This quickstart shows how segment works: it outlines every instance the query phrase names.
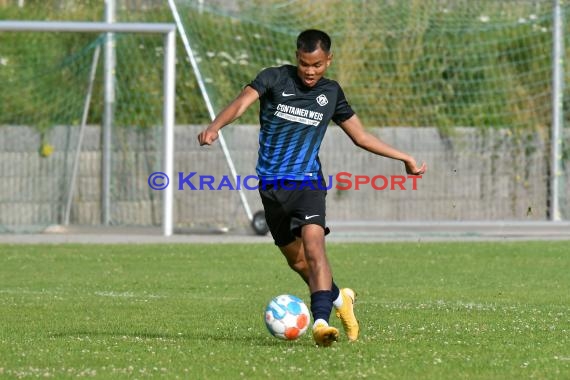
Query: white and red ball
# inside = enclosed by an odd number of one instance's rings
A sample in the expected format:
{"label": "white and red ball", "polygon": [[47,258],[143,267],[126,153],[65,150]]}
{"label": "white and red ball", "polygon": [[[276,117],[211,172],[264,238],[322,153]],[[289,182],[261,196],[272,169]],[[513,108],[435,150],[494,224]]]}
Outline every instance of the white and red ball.
{"label": "white and red ball", "polygon": [[271,334],[276,337],[285,340],[295,340],[304,334],[308,329],[310,322],[310,313],[305,303],[299,298],[292,295],[284,294],[276,297],[271,300],[267,306],[265,312],[265,322],[268,329]]}

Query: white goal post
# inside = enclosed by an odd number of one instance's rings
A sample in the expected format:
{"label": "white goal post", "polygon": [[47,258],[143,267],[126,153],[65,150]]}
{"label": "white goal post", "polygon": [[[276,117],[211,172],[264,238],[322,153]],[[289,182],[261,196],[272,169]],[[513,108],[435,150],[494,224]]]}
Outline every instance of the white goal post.
{"label": "white goal post", "polygon": [[[163,90],[164,99],[163,104],[163,131],[164,137],[163,150],[163,171],[169,178],[173,178],[174,164],[174,133],[175,111],[175,68],[176,46],[176,25],[165,23],[115,23],[93,22],[29,21],[0,21],[0,32],[83,32],[106,33],[137,33],[160,34],[164,35],[164,51]],[[173,232],[173,186],[168,186],[163,191],[163,200],[162,228],[164,236],[171,236]]]}

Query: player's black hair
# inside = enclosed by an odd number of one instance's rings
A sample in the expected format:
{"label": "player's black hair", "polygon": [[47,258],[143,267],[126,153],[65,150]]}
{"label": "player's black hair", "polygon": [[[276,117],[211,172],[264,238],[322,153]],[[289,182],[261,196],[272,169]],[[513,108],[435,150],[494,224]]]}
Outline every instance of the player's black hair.
{"label": "player's black hair", "polygon": [[297,39],[297,50],[310,53],[316,50],[320,47],[325,53],[329,53],[331,46],[331,40],[328,34],[320,30],[313,29],[309,29],[300,33]]}

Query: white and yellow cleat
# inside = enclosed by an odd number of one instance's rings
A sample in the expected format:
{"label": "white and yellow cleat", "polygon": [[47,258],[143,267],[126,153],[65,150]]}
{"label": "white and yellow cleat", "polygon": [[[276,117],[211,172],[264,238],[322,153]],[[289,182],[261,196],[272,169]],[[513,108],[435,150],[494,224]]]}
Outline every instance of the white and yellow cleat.
{"label": "white and yellow cleat", "polygon": [[318,346],[327,347],[331,346],[335,342],[339,339],[339,332],[337,328],[330,326],[325,322],[317,322],[313,327],[313,337],[315,342]]}
{"label": "white and yellow cleat", "polygon": [[338,307],[336,311],[336,315],[341,321],[344,329],[349,341],[355,341],[358,339],[359,331],[359,326],[358,322],[354,313],[354,303],[356,299],[356,293],[352,289],[348,288],[344,288],[339,291],[343,299],[342,306]]}

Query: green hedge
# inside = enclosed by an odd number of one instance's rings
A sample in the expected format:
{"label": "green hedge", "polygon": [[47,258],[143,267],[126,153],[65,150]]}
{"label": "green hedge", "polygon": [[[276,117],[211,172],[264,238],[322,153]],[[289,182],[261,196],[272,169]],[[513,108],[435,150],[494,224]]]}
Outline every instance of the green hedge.
{"label": "green hedge", "polygon": [[[435,9],[425,9],[421,2],[388,2],[366,9],[364,14],[370,17],[371,23],[355,22],[362,14],[363,2],[346,1],[331,9],[321,26],[316,19],[316,27],[329,28],[335,42],[335,62],[328,75],[341,82],[352,104],[367,125],[437,126],[445,130],[457,126],[528,128],[543,128],[551,124],[551,54],[552,38],[550,9],[528,22],[515,24],[504,17],[504,7],[487,16],[496,22],[488,25],[476,16],[477,2],[461,2],[453,18]],[[220,110],[263,67],[276,64],[275,58],[294,61],[294,39],[306,20],[294,21],[300,11],[284,8],[264,17],[265,24],[259,23],[251,9],[240,16],[210,9],[200,13],[190,5],[184,11],[185,23],[192,32],[191,39],[201,59],[201,66],[216,110]],[[96,36],[81,34],[44,35],[24,33],[0,33],[0,58],[8,59],[8,63],[0,66],[0,82],[22,87],[16,100],[5,92],[0,93],[0,124],[33,123],[46,97],[60,98],[60,82],[85,81],[84,73],[75,78],[72,70],[64,70],[56,77],[38,75],[44,67],[61,65],[62,58],[83,52],[87,55]],[[117,119],[120,124],[144,126],[154,124],[162,102],[159,68],[149,69],[156,64],[157,39],[139,36],[123,41],[122,49],[117,52],[118,72],[134,70],[133,61],[143,71],[126,76],[121,84],[124,97],[117,107]],[[98,0],[67,2],[73,6],[61,8],[62,1],[27,1],[24,9],[13,6],[0,7],[0,19],[55,20],[103,20],[103,2]],[[177,72],[177,123],[207,123],[209,118],[183,47],[179,40]],[[121,19],[130,21],[173,22],[168,7],[164,5],[153,9],[121,11]],[[250,52],[247,64],[223,64],[222,50],[236,57],[243,51]],[[41,120],[47,126],[60,122],[63,116],[54,111]],[[102,104],[102,75],[100,70],[93,104]],[[92,107],[90,123],[101,121],[101,107]],[[257,115],[253,109],[244,116],[242,122],[257,123]],[[570,59],[570,50],[566,47],[566,60]],[[236,41],[237,32],[246,37]],[[512,2],[509,6],[516,8],[519,4]],[[311,7],[313,2],[298,6]],[[566,80],[570,76],[566,65]]]}

